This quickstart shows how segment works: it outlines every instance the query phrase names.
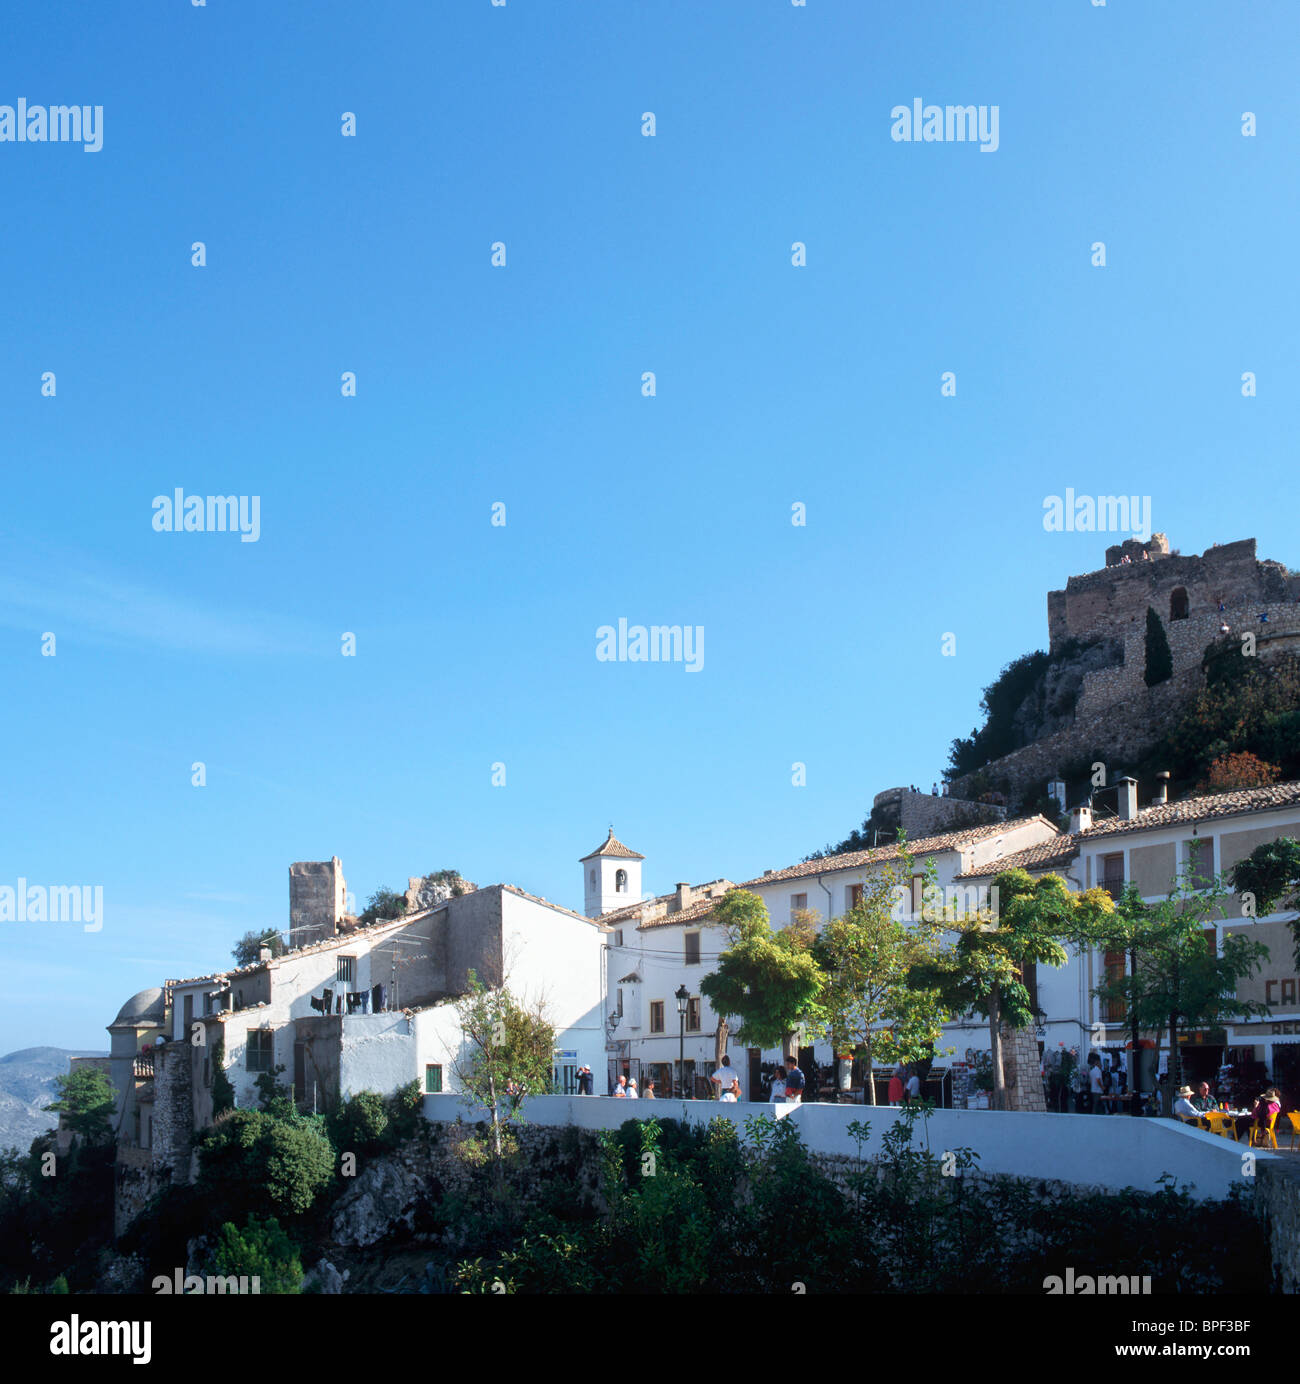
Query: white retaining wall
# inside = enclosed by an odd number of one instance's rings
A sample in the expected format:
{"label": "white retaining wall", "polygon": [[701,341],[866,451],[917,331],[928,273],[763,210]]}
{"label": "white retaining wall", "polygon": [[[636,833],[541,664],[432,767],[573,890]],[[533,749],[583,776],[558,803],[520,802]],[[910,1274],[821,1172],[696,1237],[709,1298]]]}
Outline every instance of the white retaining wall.
{"label": "white retaining wall", "polygon": [[[938,1109],[915,1125],[913,1143],[926,1141],[936,1155],[963,1146],[976,1151],[980,1171],[1063,1182],[1115,1191],[1130,1187],[1145,1191],[1158,1191],[1160,1174],[1170,1173],[1198,1199],[1223,1199],[1230,1187],[1251,1176],[1252,1159],[1275,1160],[1280,1157],[1160,1118],[1053,1114]],[[677,1100],[635,1101],[605,1097],[538,1096],[524,1101],[523,1118],[536,1124],[573,1125],[590,1130],[615,1129],[628,1119],[654,1116],[704,1124],[718,1115],[732,1120],[743,1133],[745,1118],[759,1113],[794,1120],[807,1147],[813,1152],[853,1156],[859,1150],[847,1127],[853,1120],[870,1123],[870,1136],[861,1147],[864,1158],[881,1154],[883,1136],[899,1115],[892,1108],[812,1103],[798,1106]],[[472,1121],[486,1116],[469,1108],[455,1094],[424,1097],[424,1117],[437,1122]]]}

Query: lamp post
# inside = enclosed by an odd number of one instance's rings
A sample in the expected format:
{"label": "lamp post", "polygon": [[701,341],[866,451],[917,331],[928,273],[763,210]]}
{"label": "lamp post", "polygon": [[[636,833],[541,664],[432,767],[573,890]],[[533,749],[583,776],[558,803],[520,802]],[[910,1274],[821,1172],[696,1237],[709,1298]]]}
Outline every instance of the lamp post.
{"label": "lamp post", "polygon": [[687,988],[682,983],[675,993],[675,997],[679,1016],[679,1081],[682,1098],[686,1098],[685,1086],[686,1082],[684,1063],[684,1026],[689,996]]}

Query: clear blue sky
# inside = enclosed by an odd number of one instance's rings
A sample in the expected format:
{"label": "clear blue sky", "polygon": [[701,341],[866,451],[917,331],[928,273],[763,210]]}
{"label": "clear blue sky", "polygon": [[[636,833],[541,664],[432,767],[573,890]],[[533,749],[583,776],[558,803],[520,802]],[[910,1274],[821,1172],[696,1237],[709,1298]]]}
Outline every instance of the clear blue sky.
{"label": "clear blue sky", "polygon": [[[286,924],[288,863],[339,855],[356,895],[444,866],[582,907],[580,857],[615,830],[645,856],[648,887],[782,867],[858,825],[880,787],[935,780],[1000,666],[1046,640],[1045,592],[1100,564],[1110,536],[1044,533],[1042,499],[1052,493],[1151,494],[1155,527],[1188,552],[1254,534],[1262,553],[1294,564],[1300,10],[1286,3],[937,4],[508,1],[259,6],[25,7],[6,18],[0,104],[102,104],[104,148],[0,143],[0,401],[5,439],[0,535],[0,659],[4,660],[0,884],[102,884],[106,926],[0,923],[5,979],[0,1052],[35,1044],[101,1048],[120,1002],[146,985],[228,964],[230,942],[249,928]],[[595,661],[595,630],[618,620],[705,626],[705,669]],[[152,497],[174,491],[261,496],[261,541],[152,530]],[[999,106],[1000,149],[890,141],[890,108],[913,101]],[[1258,372],[1259,398],[1240,397],[1244,370]],[[342,371],[357,372],[357,398],[340,397]]]}

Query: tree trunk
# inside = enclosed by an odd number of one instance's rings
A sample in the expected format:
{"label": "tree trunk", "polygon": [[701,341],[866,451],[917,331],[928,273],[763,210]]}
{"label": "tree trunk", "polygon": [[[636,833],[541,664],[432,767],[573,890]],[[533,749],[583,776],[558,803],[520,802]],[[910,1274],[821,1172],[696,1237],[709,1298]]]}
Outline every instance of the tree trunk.
{"label": "tree trunk", "polygon": [[1178,1046],[1178,1011],[1171,1011],[1169,1018],[1170,1051],[1167,1076],[1166,1105],[1165,1114],[1172,1115],[1172,1105],[1179,1087],[1183,1084],[1181,1078],[1181,1058]]}
{"label": "tree trunk", "polygon": [[1137,1012],[1136,993],[1137,955],[1136,948],[1130,948],[1130,971],[1131,1001],[1130,1015],[1131,1043],[1128,1076],[1128,1087],[1130,1095],[1130,1115],[1140,1116],[1142,1103],[1139,1097],[1139,1025]]}
{"label": "tree trunk", "polygon": [[990,1104],[992,1109],[1003,1111],[1006,1107],[1006,1095],[1005,1074],[1003,1068],[1000,1026],[1000,993],[998,985],[993,985],[989,999],[989,1015],[993,1087]]}
{"label": "tree trunk", "polygon": [[721,1067],[723,1058],[728,1052],[729,1027],[725,1018],[719,1018],[718,1026],[716,1034],[715,1059],[715,1070]]}
{"label": "tree trunk", "polygon": [[864,1067],[865,1075],[864,1079],[866,1087],[866,1103],[872,1106],[876,1105],[872,1057],[871,1037],[869,1030],[864,1041],[865,1052]]}

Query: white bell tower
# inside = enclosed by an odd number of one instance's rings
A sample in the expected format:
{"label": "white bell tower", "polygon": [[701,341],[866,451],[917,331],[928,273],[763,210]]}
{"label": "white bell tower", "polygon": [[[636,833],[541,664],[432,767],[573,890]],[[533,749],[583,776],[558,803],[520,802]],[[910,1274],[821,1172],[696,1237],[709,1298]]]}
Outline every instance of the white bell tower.
{"label": "white bell tower", "polygon": [[607,839],[598,849],[582,859],[584,875],[584,912],[589,917],[596,918],[609,911],[641,901],[641,863],[645,857],[629,848],[616,839],[611,825]]}

